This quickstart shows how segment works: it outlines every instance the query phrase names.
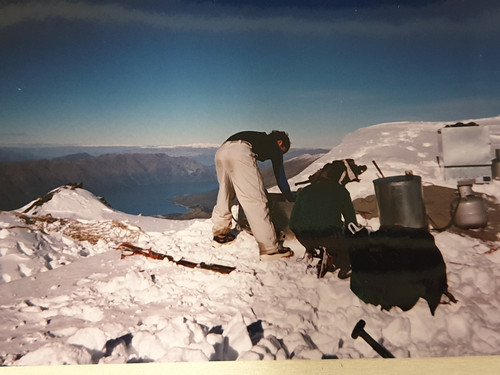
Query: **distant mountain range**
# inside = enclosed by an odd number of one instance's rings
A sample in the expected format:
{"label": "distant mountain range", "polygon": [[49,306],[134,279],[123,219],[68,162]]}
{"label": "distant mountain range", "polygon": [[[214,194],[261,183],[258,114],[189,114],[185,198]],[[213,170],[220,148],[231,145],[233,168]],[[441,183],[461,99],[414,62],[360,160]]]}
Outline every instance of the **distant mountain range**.
{"label": "distant mountain range", "polygon": [[48,160],[37,160],[17,162],[0,162],[0,210],[10,210],[18,208],[43,195],[55,188],[68,183],[82,183],[85,188],[91,191],[102,190],[109,190],[131,186],[142,186],[155,184],[201,182],[212,182],[216,181],[214,168],[207,166],[187,157],[174,157],[159,153],[155,154],[109,154],[95,157],[85,153],[80,153]]}
{"label": "distant mountain range", "polygon": [[36,145],[32,146],[6,146],[0,147],[0,162],[22,161],[61,158],[67,157],[67,155],[72,155],[87,154],[94,157],[110,154],[155,154],[159,153],[171,156],[182,156],[191,158],[207,165],[213,165],[213,160],[217,147],[212,145],[174,146],[150,147],[124,146],[51,146]]}
{"label": "distant mountain range", "polygon": [[[208,166],[213,166],[215,153],[218,149],[218,145],[197,145],[175,146],[142,147],[132,146],[51,146],[36,145],[32,146],[0,146],[0,162],[7,162],[50,159],[64,157],[68,155],[74,155],[87,154],[94,157],[110,154],[155,154],[160,153],[175,157],[187,157]],[[284,156],[286,160],[308,153],[312,154],[325,153],[330,149],[312,149],[296,148],[292,147],[289,152]]]}
{"label": "distant mountain range", "polygon": [[[217,181],[213,160],[217,147],[192,147],[149,149],[149,154],[142,148],[142,152],[110,153],[96,156],[86,151],[98,152],[94,148],[59,148],[53,155],[69,150],[78,152],[41,160],[7,161],[0,162],[0,210],[11,210],[19,208],[55,188],[70,183],[82,183],[84,188],[95,193],[102,191],[112,192],[113,190],[139,186],[145,186],[158,184],[207,182],[212,184]],[[287,174],[289,178],[300,172],[310,163],[322,155],[326,150],[295,149],[286,154],[286,162]],[[188,207],[201,207],[207,211],[213,203],[213,198],[198,196],[189,204],[177,202]],[[4,160],[10,160],[29,155],[29,150],[22,151],[3,148],[0,153]],[[269,163],[259,163],[267,184],[276,184]],[[98,148],[100,153],[106,150],[125,151],[140,148]],[[167,155],[165,151],[175,155],[187,154],[192,157]],[[34,149],[32,156],[38,152]]]}

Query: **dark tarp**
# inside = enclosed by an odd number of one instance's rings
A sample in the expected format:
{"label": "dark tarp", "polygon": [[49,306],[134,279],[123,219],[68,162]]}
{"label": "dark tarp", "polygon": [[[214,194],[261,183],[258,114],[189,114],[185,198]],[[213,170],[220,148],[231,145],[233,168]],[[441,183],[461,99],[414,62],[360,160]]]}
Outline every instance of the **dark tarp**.
{"label": "dark tarp", "polygon": [[411,309],[421,297],[426,300],[433,316],[442,296],[447,290],[446,267],[441,253],[435,244],[433,237],[427,230],[392,226],[390,227],[383,227],[377,231],[365,235],[361,238],[356,238],[350,254],[352,270],[350,281],[351,290],[363,301],[375,305],[380,305],[382,309],[388,310],[396,305],[404,311]]}

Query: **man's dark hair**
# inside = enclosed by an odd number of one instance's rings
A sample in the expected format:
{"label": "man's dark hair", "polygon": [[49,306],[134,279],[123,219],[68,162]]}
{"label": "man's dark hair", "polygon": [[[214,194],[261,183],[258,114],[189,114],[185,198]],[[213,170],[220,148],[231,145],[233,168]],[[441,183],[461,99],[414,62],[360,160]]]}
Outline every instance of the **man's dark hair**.
{"label": "man's dark hair", "polygon": [[291,143],[287,132],[277,130],[273,130],[270,135],[277,141],[280,140],[282,140],[283,144],[287,151],[290,149]]}

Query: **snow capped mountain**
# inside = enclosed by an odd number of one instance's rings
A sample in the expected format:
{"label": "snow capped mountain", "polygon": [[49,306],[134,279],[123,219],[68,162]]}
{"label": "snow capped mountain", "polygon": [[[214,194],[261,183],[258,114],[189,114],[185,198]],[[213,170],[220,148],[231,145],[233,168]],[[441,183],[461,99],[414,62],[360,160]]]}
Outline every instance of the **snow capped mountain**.
{"label": "snow capped mountain", "polygon": [[[498,318],[500,277],[500,238],[485,240],[473,235],[482,230],[431,232],[445,261],[449,290],[459,302],[438,305],[434,317],[422,299],[407,312],[395,307],[387,311],[361,301],[350,289],[349,280],[341,280],[333,272],[318,280],[314,261],[304,259],[304,248],[292,237],[284,243],[296,252],[292,258],[268,262],[259,262],[257,245],[250,234],[241,231],[234,243],[220,248],[211,248],[211,221],[203,219],[179,221],[124,214],[108,207],[89,191],[73,186],[62,186],[18,210],[0,212],[0,363],[7,366],[109,363],[232,360],[352,358],[376,358],[377,354],[363,340],[350,338],[353,328],[360,319],[365,320],[370,333],[397,357],[408,358],[499,355],[500,325]],[[348,135],[343,142],[289,181],[291,185],[304,180],[329,161],[350,158],[369,167],[360,180],[346,185],[354,200],[374,195],[373,180],[381,176],[371,161],[376,161],[385,176],[402,175],[408,170],[421,177],[424,186],[435,185],[456,189],[456,182],[444,180],[437,163],[437,130],[448,123],[401,122],[370,126]],[[500,201],[500,180],[474,186],[474,192],[486,194],[494,209]],[[500,117],[474,120],[490,129],[493,150],[500,147]],[[190,268],[185,261],[236,267],[233,272],[223,273],[201,267]],[[167,255],[163,260],[132,254],[129,244],[143,249],[145,253]],[[369,218],[359,215],[359,222],[371,230],[378,230],[378,217]]]}

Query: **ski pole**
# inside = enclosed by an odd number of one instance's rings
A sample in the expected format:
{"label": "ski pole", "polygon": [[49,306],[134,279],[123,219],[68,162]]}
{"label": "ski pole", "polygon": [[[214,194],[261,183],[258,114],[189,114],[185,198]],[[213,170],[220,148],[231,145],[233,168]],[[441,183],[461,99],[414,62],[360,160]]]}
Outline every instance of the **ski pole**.
{"label": "ski pole", "polygon": [[379,172],[382,177],[382,178],[386,178],[385,177],[378,165],[373,159],[372,162],[376,168],[378,172]]}
{"label": "ski pole", "polygon": [[362,337],[381,357],[386,358],[394,358],[394,355],[388,351],[388,350],[373,339],[364,329],[366,323],[364,320],[360,320],[356,325],[353,330],[351,336],[354,340],[358,337]]}

